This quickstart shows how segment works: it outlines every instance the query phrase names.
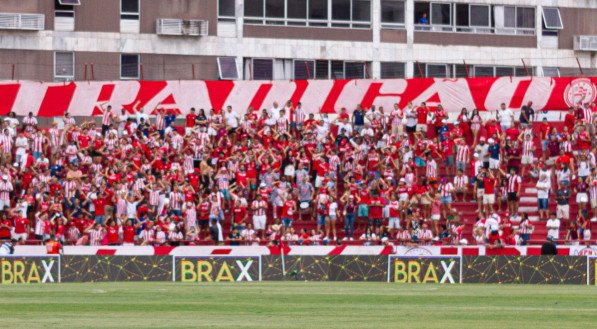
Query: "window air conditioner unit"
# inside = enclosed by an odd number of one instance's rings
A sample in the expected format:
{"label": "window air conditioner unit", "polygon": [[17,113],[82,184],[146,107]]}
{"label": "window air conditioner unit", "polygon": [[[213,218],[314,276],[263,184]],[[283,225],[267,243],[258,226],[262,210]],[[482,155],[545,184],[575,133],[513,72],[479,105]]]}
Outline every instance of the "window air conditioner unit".
{"label": "window air conditioner unit", "polygon": [[575,51],[597,51],[597,35],[576,35],[578,36],[574,36],[574,38],[573,47]]}
{"label": "window air conditioner unit", "polygon": [[191,36],[204,36],[208,35],[208,21],[200,20],[193,20],[171,19],[158,19],[156,29],[158,35],[168,35]]}
{"label": "window air conditioner unit", "polygon": [[19,30],[34,30],[39,31],[44,30],[45,19],[45,15],[41,14],[10,13],[0,13],[0,29]]}

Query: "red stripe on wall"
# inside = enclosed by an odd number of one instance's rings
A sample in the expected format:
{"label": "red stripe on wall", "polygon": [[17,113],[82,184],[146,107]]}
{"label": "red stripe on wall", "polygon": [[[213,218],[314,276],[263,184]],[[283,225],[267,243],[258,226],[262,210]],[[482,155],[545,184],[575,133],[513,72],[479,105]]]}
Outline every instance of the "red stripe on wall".
{"label": "red stripe on wall", "polygon": [[347,247],[345,246],[338,246],[331,250],[328,254],[329,256],[340,255],[341,255],[344,250]]}
{"label": "red stripe on wall", "polygon": [[249,105],[250,108],[252,106],[254,110],[259,110],[272,87],[274,85],[270,84],[262,84],[257,91],[254,96]]}
{"label": "red stripe on wall", "polygon": [[38,116],[40,117],[44,117],[61,116],[68,110],[76,88],[76,83],[70,83],[65,85],[48,87],[41,104],[39,109]]}
{"label": "red stripe on wall", "polygon": [[458,248],[456,247],[441,247],[440,254],[443,255],[457,255],[458,253]]}
{"label": "red stripe on wall", "polygon": [[0,85],[0,95],[2,95],[0,98],[0,114],[5,115],[12,111],[12,109],[16,100],[17,95],[20,88],[20,84],[7,84],[5,85]]}
{"label": "red stripe on wall", "polygon": [[170,253],[175,247],[171,246],[154,246],[154,255],[169,255]]}
{"label": "red stripe on wall", "polygon": [[531,81],[529,80],[523,80],[518,83],[518,84],[510,101],[509,107],[512,108],[520,108],[523,104],[523,99],[530,85]]}
{"label": "red stripe on wall", "polygon": [[394,250],[392,246],[385,246],[382,250],[379,255],[390,255],[394,253]]}
{"label": "red stripe on wall", "polygon": [[96,251],[96,255],[115,255],[116,250],[114,249],[99,249]]}
{"label": "red stripe on wall", "polygon": [[479,249],[477,248],[462,248],[462,255],[465,256],[478,256],[479,254]]}
{"label": "red stripe on wall", "polygon": [[212,255],[229,255],[231,253],[232,249],[228,248],[226,249],[213,249],[211,252]]}
{"label": "red stripe on wall", "polygon": [[219,113],[230,94],[234,88],[235,84],[234,81],[224,80],[226,81],[205,81],[205,83],[212,108],[214,109],[215,113]]}

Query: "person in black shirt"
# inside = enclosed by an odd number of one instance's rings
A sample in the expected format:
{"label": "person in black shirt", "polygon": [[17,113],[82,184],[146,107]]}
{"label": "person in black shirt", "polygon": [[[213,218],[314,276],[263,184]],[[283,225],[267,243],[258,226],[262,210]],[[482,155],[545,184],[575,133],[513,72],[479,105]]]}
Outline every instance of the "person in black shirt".
{"label": "person in black shirt", "polygon": [[552,238],[553,237],[548,237],[546,242],[542,245],[541,250],[541,255],[557,255],[557,248]]}

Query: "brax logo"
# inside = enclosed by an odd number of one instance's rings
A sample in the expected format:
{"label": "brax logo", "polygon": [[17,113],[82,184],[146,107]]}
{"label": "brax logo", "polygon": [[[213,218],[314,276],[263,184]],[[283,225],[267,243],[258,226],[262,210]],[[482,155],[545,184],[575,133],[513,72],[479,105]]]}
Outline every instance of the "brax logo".
{"label": "brax logo", "polygon": [[54,283],[55,281],[53,273],[53,267],[56,262],[52,259],[48,260],[22,260],[18,259],[14,260],[10,259],[3,259],[0,264],[0,283],[3,284],[30,283]]}
{"label": "brax logo", "polygon": [[405,260],[399,259],[395,259],[394,264],[394,274],[393,281],[400,283],[448,283],[453,284],[457,282],[454,277],[453,272],[455,270],[457,262],[455,260],[415,259]]}
{"label": "brax logo", "polygon": [[243,261],[238,259],[211,259],[207,260],[199,260],[195,261],[183,260],[180,261],[180,282],[230,282],[253,281],[253,278],[250,273],[251,267],[255,262],[252,260],[247,260]]}

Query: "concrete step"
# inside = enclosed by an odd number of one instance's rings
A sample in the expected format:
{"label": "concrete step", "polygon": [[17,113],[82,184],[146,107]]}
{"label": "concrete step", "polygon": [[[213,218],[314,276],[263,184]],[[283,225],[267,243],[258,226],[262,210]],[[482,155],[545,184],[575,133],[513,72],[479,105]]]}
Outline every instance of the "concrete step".
{"label": "concrete step", "polygon": [[519,212],[522,213],[530,213],[539,211],[537,206],[521,206],[523,207],[519,207]]}

